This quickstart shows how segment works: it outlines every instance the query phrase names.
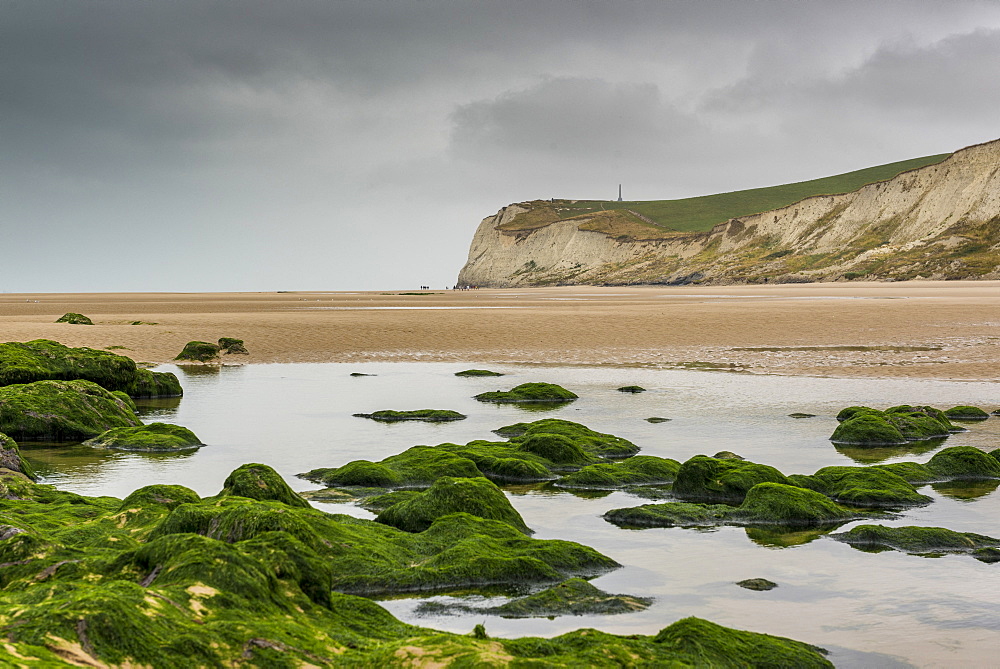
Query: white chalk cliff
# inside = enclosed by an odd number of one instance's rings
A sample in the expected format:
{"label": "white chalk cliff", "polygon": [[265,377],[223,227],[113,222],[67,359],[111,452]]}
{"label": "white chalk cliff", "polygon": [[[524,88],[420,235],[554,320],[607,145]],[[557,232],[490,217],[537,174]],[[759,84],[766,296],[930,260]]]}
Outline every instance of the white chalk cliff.
{"label": "white chalk cliff", "polygon": [[813,197],[776,210],[735,218],[699,233],[673,233],[657,230],[634,219],[627,226],[616,228],[613,221],[596,221],[603,212],[568,219],[525,224],[533,209],[552,205],[546,201],[512,204],[482,221],[472,241],[468,260],[458,278],[459,284],[497,287],[566,284],[707,283],[750,283],[849,279],[1000,278],[1000,140],[959,150],[941,162],[904,173],[845,194]]}

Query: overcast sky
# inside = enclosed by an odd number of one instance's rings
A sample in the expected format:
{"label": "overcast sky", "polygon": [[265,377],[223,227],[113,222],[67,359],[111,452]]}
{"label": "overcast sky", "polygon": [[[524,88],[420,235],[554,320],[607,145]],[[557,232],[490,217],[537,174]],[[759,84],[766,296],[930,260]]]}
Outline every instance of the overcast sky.
{"label": "overcast sky", "polygon": [[615,198],[621,182],[626,200],[678,198],[803,180],[954,149],[1000,137],[1000,3],[956,0],[643,1],[299,0],[0,0],[0,292],[167,291],[443,288],[454,283],[479,220],[512,202],[538,198]]}

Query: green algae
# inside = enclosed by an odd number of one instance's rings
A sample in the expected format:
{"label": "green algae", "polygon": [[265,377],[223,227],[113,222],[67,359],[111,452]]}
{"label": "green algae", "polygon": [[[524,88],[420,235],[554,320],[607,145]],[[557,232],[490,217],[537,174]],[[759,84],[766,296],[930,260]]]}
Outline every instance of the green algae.
{"label": "green algae", "polygon": [[331,487],[358,487],[383,488],[428,486],[442,476],[473,478],[484,475],[471,459],[454,454],[442,447],[414,446],[399,454],[388,457],[377,463],[364,460],[353,461],[336,468],[318,468],[300,475],[302,478]]}
{"label": "green algae", "polygon": [[556,384],[542,383],[525,383],[517,386],[508,391],[494,391],[477,394],[474,399],[482,402],[503,403],[550,403],[571,401],[578,399],[578,395]]}
{"label": "green algae", "polygon": [[218,346],[221,352],[225,354],[240,354],[247,355],[250,353],[245,346],[244,340],[235,338],[223,337],[218,340]]}
{"label": "green algae", "polygon": [[878,467],[856,467],[833,466],[820,469],[811,476],[798,476],[792,477],[795,484],[817,491],[840,503],[858,507],[881,507],[898,508],[925,505],[930,503],[932,499],[918,493],[912,484],[890,470]]}
{"label": "green algae", "polygon": [[88,348],[71,348],[50,340],[39,339],[27,342],[14,342],[0,343],[0,386],[29,383],[45,380],[89,380],[111,391],[122,391],[133,397],[169,397],[182,395],[182,389],[175,375],[171,373],[155,372],[138,368],[133,360],[124,356]]}
{"label": "green algae", "polygon": [[294,492],[277,472],[267,465],[256,463],[242,465],[231,473],[224,482],[223,490],[219,493],[219,497],[236,496],[263,501],[275,501],[292,507],[305,508],[310,508],[309,503]]}
{"label": "green algae", "polygon": [[682,502],[672,502],[609,510],[603,516],[608,522],[625,527],[689,527],[727,525],[745,526],[751,525],[810,526],[831,525],[861,518],[869,518],[876,514],[864,513],[839,505],[820,493],[806,489],[778,483],[760,483],[748,491],[741,505],[737,507],[721,504],[701,504]]}
{"label": "green algae", "polygon": [[945,412],[930,406],[900,405],[881,411],[868,407],[859,406],[844,408],[837,417],[840,423],[830,438],[834,443],[872,447],[906,444],[908,442],[944,438],[948,437],[951,433],[965,430],[950,423],[950,416]]}
{"label": "green algae", "polygon": [[1000,539],[973,533],[964,533],[938,527],[889,527],[878,525],[861,525],[843,533],[829,535],[834,539],[864,550],[890,549],[920,555],[967,554],[986,562],[1000,562]]}
{"label": "green algae", "polygon": [[898,445],[907,443],[907,440],[897,426],[886,420],[884,416],[866,412],[858,412],[839,424],[829,439],[835,443],[840,444],[865,445]]}
{"label": "green algae", "polygon": [[639,447],[626,439],[609,434],[595,431],[579,423],[561,419],[542,419],[528,423],[518,423],[502,427],[493,431],[498,435],[509,438],[513,442],[539,434],[558,434],[570,439],[585,451],[595,456],[608,459],[627,458],[639,452]]}
{"label": "green algae", "polygon": [[494,377],[503,376],[503,373],[482,369],[470,369],[454,373],[455,376],[464,377]]}
{"label": "green algae", "polygon": [[736,666],[765,658],[792,666],[829,666],[815,648],[795,641],[723,628],[695,618],[677,622],[655,636],[620,637],[587,629],[550,639],[489,639],[483,628],[473,635],[450,634],[403,624],[374,602],[338,591],[384,592],[554,581],[615,568],[616,562],[571,542],[533,540],[506,524],[460,513],[441,517],[422,533],[407,533],[374,522],[233,494],[204,500],[182,486],[146,486],[123,500],[76,496],[8,474],[1,477],[0,518],[11,525],[0,533],[0,628],[5,636],[4,649],[28,667],[64,664],[173,667],[208,666],[377,666],[433,662],[475,665],[548,663],[575,666],[645,663],[674,666]]}
{"label": "green algae", "polygon": [[527,535],[532,533],[520,515],[512,506],[500,488],[485,478],[464,478],[440,477],[426,491],[410,495],[384,509],[377,517],[375,521],[410,532],[421,532],[429,528],[436,519],[457,512],[464,512],[477,517],[491,519],[505,523]]}
{"label": "green algae", "polygon": [[971,446],[953,447],[944,449],[935,454],[925,466],[936,476],[933,480],[980,479],[1000,478],[1000,461],[992,454],[997,452],[987,453]]}
{"label": "green algae", "polygon": [[624,386],[617,389],[619,392],[635,394],[644,392],[647,390],[641,386],[633,385],[628,386]]}
{"label": "green algae", "polygon": [[989,413],[977,407],[962,405],[945,410],[945,414],[951,419],[966,421],[977,421],[989,419]]}
{"label": "green algae", "polygon": [[78,313],[68,312],[55,321],[57,323],[64,323],[86,325],[93,325],[92,320],[86,316]]}
{"label": "green algae", "polygon": [[672,459],[638,455],[613,464],[607,463],[600,463],[587,466],[575,472],[565,475],[553,484],[558,487],[575,488],[614,489],[636,485],[648,485],[668,483],[674,481],[681,464]]}
{"label": "green algae", "polygon": [[23,474],[30,479],[35,480],[37,476],[30,464],[22,457],[17,444],[14,439],[5,434],[0,433],[0,468]]}
{"label": "green algae", "polygon": [[376,411],[372,413],[354,413],[353,417],[361,417],[383,422],[420,421],[429,422],[447,422],[463,420],[468,416],[455,411],[431,409],[405,411],[385,410]]}
{"label": "green algae", "polygon": [[789,479],[783,474],[773,467],[735,459],[721,459],[698,455],[682,463],[677,473],[673,488],[675,494],[684,499],[740,502],[751,488],[760,483],[767,482],[789,484]]}
{"label": "green algae", "polygon": [[151,452],[165,452],[196,449],[204,445],[193,432],[181,426],[156,422],[136,427],[120,427],[112,429],[84,442],[84,445],[117,450]]}
{"label": "green algae", "polygon": [[189,341],[174,359],[174,360],[183,361],[210,362],[218,358],[221,350],[219,345],[207,342],[199,341]]}
{"label": "green algae", "polygon": [[127,398],[119,396],[92,382],[84,380],[67,381],[41,381],[25,384],[17,384],[0,387],[0,431],[19,441],[36,441],[69,442],[89,439],[115,427],[134,427],[142,424],[134,411],[134,404]]}

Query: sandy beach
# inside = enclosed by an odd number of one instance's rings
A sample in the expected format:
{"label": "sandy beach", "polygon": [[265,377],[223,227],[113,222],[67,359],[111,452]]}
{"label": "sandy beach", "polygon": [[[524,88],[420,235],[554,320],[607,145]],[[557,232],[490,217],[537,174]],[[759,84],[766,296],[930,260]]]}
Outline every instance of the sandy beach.
{"label": "sandy beach", "polygon": [[[997,358],[1000,330],[1000,282],[926,282],[870,283],[852,282],[766,286],[570,287],[452,291],[314,292],[226,293],[0,294],[0,337],[4,342],[48,338],[69,345],[113,350],[143,363],[167,363],[191,340],[214,341],[223,336],[245,339],[250,356],[227,356],[224,363],[414,361],[655,366],[797,375],[896,377],[978,380],[1000,380]],[[94,320],[93,326],[54,323],[65,312],[81,312]]]}

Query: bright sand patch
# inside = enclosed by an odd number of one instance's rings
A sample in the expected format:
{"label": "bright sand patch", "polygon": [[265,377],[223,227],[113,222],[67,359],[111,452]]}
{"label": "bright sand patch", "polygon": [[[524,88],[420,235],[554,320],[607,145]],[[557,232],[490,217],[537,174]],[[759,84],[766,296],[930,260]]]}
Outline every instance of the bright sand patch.
{"label": "bright sand patch", "polygon": [[[141,362],[169,362],[189,340],[215,341],[222,336],[244,339],[251,355],[226,356],[227,363],[417,360],[492,363],[597,364],[736,369],[762,373],[990,380],[1000,379],[1000,282],[836,283],[740,286],[628,287],[570,287],[443,291],[420,295],[374,292],[51,294],[0,294],[0,342],[48,338],[71,346],[110,347]],[[65,312],[79,312],[93,318],[93,326],[54,323]],[[157,325],[130,325],[134,321],[153,322]]]}

